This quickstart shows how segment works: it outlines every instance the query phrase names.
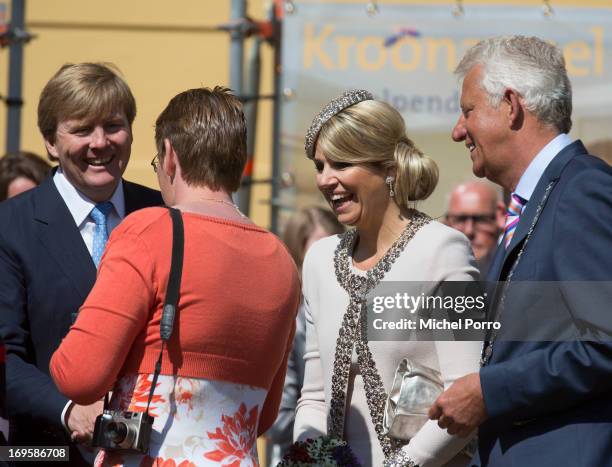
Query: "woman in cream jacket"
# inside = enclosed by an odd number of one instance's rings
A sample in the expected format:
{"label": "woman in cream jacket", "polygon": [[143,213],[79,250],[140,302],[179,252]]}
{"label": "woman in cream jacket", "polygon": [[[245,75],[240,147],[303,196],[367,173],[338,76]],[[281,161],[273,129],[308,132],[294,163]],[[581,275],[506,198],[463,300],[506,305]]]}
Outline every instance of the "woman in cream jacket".
{"label": "woman in cream jacket", "polygon": [[[434,161],[422,154],[405,134],[405,125],[399,113],[388,104],[375,100],[367,91],[353,90],[330,102],[315,119],[306,137],[306,153],[315,163],[317,185],[341,223],[355,228],[345,234],[328,237],[314,244],[305,258],[303,270],[303,290],[306,318],[305,380],[297,410],[294,432],[294,439],[303,440],[340,430],[361,462],[367,466],[396,465],[426,467],[448,465],[465,465],[469,459],[462,451],[469,439],[450,435],[433,421],[427,421],[411,440],[400,449],[395,441],[383,436],[372,421],[368,400],[376,399],[374,416],[381,415],[380,397],[367,396],[355,341],[351,342],[345,363],[349,375],[344,382],[341,367],[334,370],[337,341],[345,317],[359,301],[359,290],[350,292],[354,284],[369,282],[368,299],[376,294],[376,285],[382,275],[382,284],[393,282],[412,294],[437,295],[442,281],[475,281],[478,275],[468,241],[462,234],[435,221],[410,207],[430,195],[437,183],[438,171]],[[389,340],[367,342],[380,379],[379,394],[388,394],[398,363],[405,357],[439,371],[446,388],[457,378],[478,369],[480,344],[473,342]],[[344,406],[344,423],[340,420]]]}

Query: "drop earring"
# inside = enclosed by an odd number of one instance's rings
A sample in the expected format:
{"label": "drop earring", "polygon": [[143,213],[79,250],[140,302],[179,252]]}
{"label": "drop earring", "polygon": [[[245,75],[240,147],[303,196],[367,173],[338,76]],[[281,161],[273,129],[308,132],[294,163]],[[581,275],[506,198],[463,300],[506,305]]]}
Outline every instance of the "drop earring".
{"label": "drop earring", "polygon": [[393,189],[394,177],[390,176],[387,176],[385,180],[385,182],[388,186],[389,188],[389,194],[390,198],[394,198],[395,194],[395,193]]}

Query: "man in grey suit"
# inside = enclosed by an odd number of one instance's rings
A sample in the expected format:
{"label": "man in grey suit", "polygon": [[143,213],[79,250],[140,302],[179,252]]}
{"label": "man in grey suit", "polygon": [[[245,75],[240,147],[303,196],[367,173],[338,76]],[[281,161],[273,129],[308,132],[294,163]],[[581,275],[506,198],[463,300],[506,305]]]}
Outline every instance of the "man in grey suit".
{"label": "man in grey suit", "polygon": [[[124,80],[108,64],[83,63],[64,65],[45,86],[39,99],[38,122],[49,157],[60,164],[57,170],[38,187],[0,204],[0,316],[0,337],[6,344],[7,401],[10,423],[9,445],[70,445],[70,465],[88,465],[80,454],[88,455],[82,444],[90,440],[95,419],[102,409],[102,401],[89,406],[82,406],[71,402],[58,391],[50,377],[48,368],[50,357],[67,332],[96,279],[96,269],[109,234],[127,214],[137,209],[163,204],[159,192],[122,180],[131,153],[132,125],[136,111],[134,97]],[[73,443],[81,443],[78,451]]]}

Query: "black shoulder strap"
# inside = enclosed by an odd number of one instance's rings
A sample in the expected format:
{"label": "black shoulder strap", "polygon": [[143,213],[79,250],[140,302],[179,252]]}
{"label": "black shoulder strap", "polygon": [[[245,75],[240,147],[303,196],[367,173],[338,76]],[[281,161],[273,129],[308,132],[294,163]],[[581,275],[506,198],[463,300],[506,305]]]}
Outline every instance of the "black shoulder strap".
{"label": "black shoulder strap", "polygon": [[168,341],[172,333],[174,320],[178,303],[184,255],[184,228],[182,218],[180,211],[174,208],[168,208],[171,216],[173,227],[172,257],[171,262],[171,266],[160,328],[160,333],[162,341]]}
{"label": "black shoulder strap", "polygon": [[174,208],[168,207],[172,221],[173,232],[171,266],[163,311],[160,326],[160,335],[162,340],[162,344],[159,356],[156,364],[146,409],[148,415],[149,406],[152,400],[158,377],[161,371],[162,358],[165,344],[172,336],[174,320],[178,304],[184,254],[184,227],[180,211]]}

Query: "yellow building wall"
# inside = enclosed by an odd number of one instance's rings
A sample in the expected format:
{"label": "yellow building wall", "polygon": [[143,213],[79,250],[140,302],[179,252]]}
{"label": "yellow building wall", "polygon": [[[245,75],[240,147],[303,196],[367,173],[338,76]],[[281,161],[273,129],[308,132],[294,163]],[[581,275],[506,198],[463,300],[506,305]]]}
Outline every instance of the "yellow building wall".
{"label": "yellow building wall", "polygon": [[[21,148],[44,155],[44,147],[36,125],[36,106],[41,89],[54,72],[65,62],[96,61],[111,61],[120,68],[136,97],[138,112],[134,126],[134,141],[131,161],[126,174],[129,179],[155,187],[156,181],[149,163],[155,152],[153,141],[153,127],[155,119],[171,97],[183,90],[199,86],[229,85],[229,33],[206,30],[229,21],[231,0],[180,0],[173,3],[157,0],[108,0],[104,2],[89,0],[26,0],[26,28],[37,37],[24,47],[23,96]],[[415,142],[442,164],[440,182],[434,194],[421,207],[435,217],[443,214],[446,194],[452,185],[471,176],[469,159],[446,136],[442,142],[439,135],[418,134]],[[259,116],[255,157],[255,179],[268,179],[271,171],[272,104],[268,99],[259,102]],[[265,227],[269,226],[270,187],[264,183],[253,186],[251,202],[251,216],[255,222]],[[312,183],[300,183],[296,200],[299,205],[323,202],[314,185],[314,172],[308,160],[300,160],[294,165],[301,173],[312,173]],[[607,131],[609,120],[577,122],[574,134],[593,141]],[[261,94],[272,94],[272,49],[267,43],[263,48]],[[541,8],[545,2],[538,0],[465,0],[463,6],[490,4],[511,4]],[[612,0],[557,0],[548,3],[553,7],[580,5],[593,8],[610,6]],[[0,94],[6,95],[8,87],[8,48],[0,49]],[[255,19],[265,19],[270,0],[252,0],[247,2],[249,16]],[[6,145],[6,107],[0,104],[0,153],[4,152]],[[381,9],[386,4],[422,4],[424,0],[378,0]],[[428,0],[432,4],[447,4],[451,10],[458,4],[453,0]],[[319,0],[300,0],[298,3],[326,3]],[[10,0],[0,0],[9,7],[6,20],[10,19]],[[335,3],[354,3],[359,0],[334,0]],[[245,46],[245,56],[251,45],[248,40]]]}
{"label": "yellow building wall", "polygon": [[[38,97],[45,83],[61,65],[68,62],[107,61],[117,65],[132,89],[138,105],[138,113],[133,127],[134,139],[131,161],[125,178],[155,187],[156,180],[149,163],[155,153],[153,138],[154,121],[169,99],[179,92],[189,88],[201,86],[229,85],[229,33],[205,30],[229,21],[231,0],[180,0],[173,2],[154,0],[26,0],[26,28],[37,37],[24,47],[23,92],[24,105],[22,109],[21,148],[44,155],[45,151],[36,123],[36,110]],[[448,145],[440,141],[438,135],[420,135],[416,142],[442,162],[440,185],[428,205],[433,216],[444,213],[444,195],[453,184],[469,176],[471,172],[469,161],[460,147],[456,149],[457,157],[445,155]],[[254,178],[259,179],[269,178],[271,167],[272,104],[269,100],[260,101]],[[269,185],[256,185],[253,191],[250,215],[257,224],[269,226]],[[270,45],[264,45],[262,61],[262,94],[272,94],[272,51]],[[0,94],[7,94],[9,53],[7,48],[0,50]],[[466,9],[471,4],[508,4],[541,6],[543,2],[536,0],[495,0],[471,1],[467,0],[462,3]],[[250,0],[248,12],[253,19],[265,19],[268,0]],[[574,0],[555,0],[551,6],[578,5],[594,7],[608,7],[611,0],[593,0],[581,2]],[[4,152],[6,145],[6,109],[0,105],[0,152]],[[311,200],[321,200],[315,193],[313,165],[305,161],[298,167],[312,171],[313,179],[311,186],[299,186],[301,192],[311,192]],[[451,9],[457,2],[450,0],[429,0],[431,4],[448,4]],[[390,0],[377,2],[413,4],[424,1]],[[6,0],[8,15],[10,19],[10,1]],[[336,3],[352,2],[357,0],[336,0]]]}
{"label": "yellow building wall", "polygon": [[[46,155],[36,121],[37,101],[43,86],[62,64],[69,62],[98,61],[111,62],[118,66],[135,95],[138,111],[133,127],[134,139],[131,159],[125,178],[154,187],[158,184],[149,163],[155,154],[154,138],[154,123],[157,116],[173,96],[186,89],[202,86],[229,85],[229,33],[205,30],[229,21],[231,1],[210,0],[182,0],[175,2],[155,0],[106,0],[102,2],[90,0],[26,0],[26,29],[37,37],[24,47],[23,98],[21,137],[21,149]],[[271,104],[268,100],[260,103],[260,128],[256,153],[255,178],[267,178],[270,172]],[[255,222],[266,227],[269,222],[269,208],[263,202],[269,198],[269,186],[257,184],[253,194],[251,214]],[[262,93],[272,93],[272,54],[270,45],[263,45]],[[8,89],[8,47],[0,50],[0,94],[5,95]],[[248,1],[248,14],[255,19],[266,19],[265,1]],[[6,108],[0,105],[0,151],[4,153],[6,146]],[[8,5],[7,20],[10,20],[10,1],[5,1]]]}
{"label": "yellow building wall", "polygon": [[[185,89],[200,86],[229,85],[229,33],[206,30],[229,21],[231,0],[180,0],[173,3],[157,0],[26,0],[26,28],[37,37],[24,47],[23,96],[21,148],[44,155],[44,147],[36,125],[36,106],[41,89],[54,72],[65,62],[106,61],[115,63],[123,73],[137,100],[138,112],[134,126],[134,141],[131,161],[126,174],[129,179],[155,187],[157,182],[149,164],[155,153],[153,141],[153,127],[155,119],[171,97]],[[443,215],[445,208],[446,194],[454,184],[471,177],[471,164],[462,147],[451,142],[449,134],[413,134],[416,143],[440,164],[440,182],[432,197],[422,204],[421,208],[435,217]],[[259,102],[259,114],[254,179],[269,179],[271,170],[272,103],[268,100]],[[298,205],[321,203],[323,198],[315,190],[313,165],[305,159],[296,161],[295,167],[301,172],[296,200]],[[264,183],[253,186],[251,205],[251,216],[255,222],[265,227],[269,226],[270,187]],[[573,136],[589,141],[599,139],[608,131],[610,120],[602,119],[576,121]],[[266,43],[263,47],[261,94],[272,94],[272,47]],[[506,5],[529,6],[539,9],[545,4],[540,0],[466,0],[461,3],[466,10],[472,5]],[[563,6],[609,7],[612,0],[555,0],[548,3],[554,8]],[[6,95],[8,87],[8,47],[0,50],[0,94]],[[270,0],[252,0],[248,2],[248,14],[254,19],[265,19]],[[4,152],[6,145],[6,109],[0,104],[0,153]],[[381,9],[386,4],[422,4],[425,0],[378,0]],[[453,0],[426,0],[429,4],[448,5],[450,12],[458,3]],[[320,0],[301,0],[294,3],[324,3]],[[361,0],[334,0],[334,3],[356,3]],[[10,0],[0,0],[9,6],[7,20],[10,16]],[[251,44],[245,43],[245,56]]]}

